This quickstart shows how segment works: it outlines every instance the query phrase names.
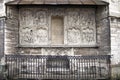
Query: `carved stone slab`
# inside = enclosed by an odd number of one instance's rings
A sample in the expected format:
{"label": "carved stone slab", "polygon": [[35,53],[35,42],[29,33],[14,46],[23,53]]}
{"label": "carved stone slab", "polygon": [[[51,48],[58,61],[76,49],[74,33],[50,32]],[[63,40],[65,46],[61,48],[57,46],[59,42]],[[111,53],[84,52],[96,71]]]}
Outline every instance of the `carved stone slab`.
{"label": "carved stone slab", "polygon": [[48,41],[48,29],[47,20],[48,20],[46,11],[41,9],[37,9],[33,10],[30,8],[24,8],[20,9],[20,44],[23,45],[47,45]]}
{"label": "carved stone slab", "polygon": [[60,45],[69,45],[67,46],[74,45],[95,45],[96,43],[96,31],[95,14],[95,9],[93,8],[29,8],[23,7],[21,8],[20,9],[20,26],[19,30],[20,38],[20,45],[27,46],[25,45],[31,46],[38,45],[36,46],[47,45],[52,45],[51,36],[52,36],[51,31],[51,17],[54,16],[63,16],[64,20],[64,33],[63,37],[64,39],[64,43]]}
{"label": "carved stone slab", "polygon": [[42,51],[42,55],[74,55],[73,50],[70,48],[43,48]]}

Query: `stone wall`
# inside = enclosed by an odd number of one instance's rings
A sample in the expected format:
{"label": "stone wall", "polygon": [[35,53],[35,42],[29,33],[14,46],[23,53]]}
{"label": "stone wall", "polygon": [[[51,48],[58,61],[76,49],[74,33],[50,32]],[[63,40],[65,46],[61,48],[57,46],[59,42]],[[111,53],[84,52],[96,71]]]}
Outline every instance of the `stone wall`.
{"label": "stone wall", "polygon": [[5,20],[5,18],[0,18],[0,58],[4,56],[4,28],[5,24],[4,26]]}
{"label": "stone wall", "polygon": [[[119,49],[118,46],[119,48],[119,43],[117,42],[120,42],[118,38],[117,40],[117,35],[119,35],[119,28],[115,26],[120,26],[116,23],[119,23],[116,21],[119,21],[120,13],[120,4],[119,6],[120,2],[119,0],[104,0],[102,1],[106,1],[110,3],[109,7],[110,11],[109,9],[110,13],[110,16],[113,16],[116,22],[112,22],[111,20],[111,51],[112,49],[111,53],[113,56],[112,63],[114,63],[118,64],[120,62],[119,57]],[[97,48],[92,49],[90,48],[82,48],[78,49],[80,48],[75,48],[75,49],[77,53],[75,54],[78,54],[78,50],[80,54],[84,53],[83,54],[87,52],[87,51],[91,51],[90,52],[89,54],[98,53]],[[12,1],[10,0],[0,0],[0,17],[2,17],[6,16],[5,9],[5,5],[3,4],[9,1]],[[21,51],[21,50],[22,49],[26,50],[21,52],[23,52],[27,53],[31,52],[31,53],[35,52],[36,53],[40,53],[41,51],[41,48],[38,49],[40,50],[39,52],[36,48],[34,49],[35,48],[30,49],[32,48],[26,49],[27,48],[20,48],[20,53]],[[98,35],[97,38],[100,39],[100,35],[99,34],[103,34],[102,33],[98,31],[97,35],[98,34]],[[102,30],[104,29],[101,29],[101,27],[96,28],[101,31]],[[99,42],[99,40],[97,40],[99,46],[100,45],[101,45]],[[101,49],[98,50],[103,51],[101,46]],[[108,49],[109,49],[109,47],[105,47]],[[102,27],[102,24],[101,25]],[[7,46],[7,43],[6,44]],[[85,51],[82,51],[83,50]]]}
{"label": "stone wall", "polygon": [[[85,19],[89,21],[84,21],[84,20],[79,22],[78,20],[78,25],[76,24],[74,25],[74,21],[70,22],[71,25],[69,26],[67,25],[68,23],[65,23],[66,21],[67,22],[65,19],[64,25],[65,24],[65,27],[69,27],[64,29],[67,31],[65,32],[67,32],[69,28],[70,27],[70,32],[72,32],[72,27],[74,28],[75,26],[75,30],[73,30],[74,31],[80,33],[82,32],[82,26],[84,26],[85,25],[84,22],[86,22],[86,27],[87,28],[87,26],[91,26],[87,29],[92,28],[95,30],[93,30],[94,34],[93,34],[95,39],[94,43],[82,42],[76,42],[81,40],[78,39],[82,38],[82,37],[78,35],[77,37],[81,37],[79,38],[74,37],[77,35],[70,34],[71,36],[70,40],[71,39],[73,39],[72,43],[69,43],[67,38],[64,39],[66,44],[58,45],[52,45],[50,39],[49,29],[50,29],[49,21],[45,21],[47,20],[50,20],[49,15],[53,14],[56,15],[64,15],[67,13],[63,10],[67,8],[60,8],[60,7],[57,9],[51,8],[47,9],[49,8],[37,8],[33,7],[36,9],[21,7],[19,9],[24,11],[20,11],[20,24],[19,32],[20,36],[19,41],[20,41],[19,46],[18,53],[23,54],[35,54],[40,55],[38,54],[47,55],[54,55],[58,54],[65,55],[85,55],[102,54],[110,54],[110,29],[108,17],[108,7],[104,6],[102,6],[95,8],[97,7],[78,8],[74,8],[73,11],[70,11],[72,10],[68,8],[69,11],[66,12],[72,12],[74,11],[74,13],[69,13],[72,15],[76,15],[79,13],[83,19],[87,18]],[[29,41],[25,42],[21,42],[21,40],[25,41],[26,37],[23,35],[21,34],[24,34],[28,31],[31,31],[37,33],[36,29],[34,29],[38,27],[39,29],[47,30],[49,31],[46,31],[48,35],[47,39],[43,41],[49,40],[47,42],[47,43],[42,42],[40,43],[34,43],[35,40],[31,40],[36,38],[33,38],[32,33],[30,33],[30,34],[27,40]],[[32,12],[32,17],[29,11],[33,12],[35,11],[30,11],[32,10],[39,10],[40,12],[36,11],[40,14],[46,10],[47,14],[48,12],[50,13],[45,15],[40,19],[45,18],[46,15],[48,19],[44,20],[39,20],[39,18],[34,20],[34,16],[37,16],[36,13],[34,15]],[[84,10],[88,10],[90,14],[92,11],[93,15],[92,13],[93,22],[92,25],[88,25],[87,22],[88,23],[92,20],[89,20],[91,16],[90,17],[85,14],[89,14],[87,12],[83,14],[80,14],[82,11],[82,10],[79,12],[79,9],[83,9],[83,11],[84,13]],[[44,22],[40,23],[42,24],[33,25],[33,23],[35,24],[36,22],[31,22],[36,20],[36,21],[44,21],[49,22],[46,24],[44,24]],[[28,18],[25,16],[27,18],[23,18],[24,16],[22,15],[21,15],[22,13],[27,15],[29,14]],[[25,9],[27,9],[28,13],[25,13]],[[66,36],[68,36],[68,33],[65,33],[67,34],[63,34]],[[25,26],[28,22],[29,26]],[[25,30],[27,28],[23,28],[25,27],[30,28],[26,30]],[[70,18],[72,19],[73,17],[71,16]],[[21,20],[26,20],[25,22]],[[76,18],[78,17],[80,16],[76,16]],[[83,43],[87,43],[87,45],[85,44]],[[67,19],[67,18],[68,17],[64,18]],[[52,10],[52,14],[51,12]],[[30,19],[30,23],[29,21]],[[71,24],[72,22],[73,24]],[[41,28],[39,28],[40,26]],[[25,33],[23,33],[24,31]],[[80,32],[79,31],[80,29]],[[75,38],[72,38],[73,37]],[[28,43],[29,42],[31,43]]]}
{"label": "stone wall", "polygon": [[[57,43],[56,46],[62,45],[63,47],[65,46],[69,46],[73,45],[78,46],[95,46],[96,44],[96,33],[95,12],[95,8],[60,8],[56,8],[52,7],[48,8],[41,8],[33,7],[28,8],[24,7],[20,7],[19,9],[20,13],[20,25],[19,32],[20,36],[19,42],[20,40],[20,45],[24,47],[25,46],[31,47],[36,46],[40,47],[41,46],[45,45],[47,46],[51,46],[56,45],[52,43],[52,36],[54,36],[54,39],[59,38],[60,36],[58,37],[52,34],[55,30],[55,27],[59,26],[58,23],[58,21],[56,21],[52,23],[52,17],[56,17],[57,19],[57,16],[63,17],[63,34],[60,33],[61,36],[65,36],[61,38],[63,38],[63,43]],[[53,28],[52,24],[56,24],[56,25],[52,31],[52,27]],[[59,33],[60,29],[59,29],[56,34]],[[61,25],[60,27],[62,27]]]}
{"label": "stone wall", "polygon": [[[5,22],[6,18],[6,8],[5,3],[9,1],[13,1],[11,0],[0,0],[0,58],[5,55],[3,54],[8,51],[4,51],[6,50],[6,47],[3,45],[7,43],[4,42],[5,38],[5,33],[4,33],[6,25],[6,20]],[[7,30],[6,29],[6,31],[7,31]]]}
{"label": "stone wall", "polygon": [[109,4],[110,9],[109,7],[110,11],[110,16],[120,17],[120,0],[109,0],[110,6]]}
{"label": "stone wall", "polygon": [[5,14],[6,11],[6,8],[5,3],[10,1],[14,1],[12,0],[0,0],[0,17],[5,17],[6,16],[6,12]]}
{"label": "stone wall", "polygon": [[[119,40],[118,38],[117,40],[117,35],[119,35],[119,28],[115,26],[120,26],[116,23],[119,23],[116,21],[119,21],[120,13],[120,4],[119,6],[120,2],[119,0],[104,0],[102,1],[106,1],[110,3],[109,7],[110,11],[109,9],[110,13],[110,16],[113,16],[116,22],[111,21],[111,51],[112,49],[111,53],[113,56],[112,63],[116,63],[116,64],[120,61],[119,58],[119,47],[118,49],[119,46],[119,42],[118,44]],[[98,53],[97,48],[92,48],[94,49],[88,48],[75,48],[76,51],[74,52],[78,52],[76,54],[80,53],[83,54],[88,52],[86,51],[90,51],[90,53],[88,54]],[[0,0],[0,17],[6,16],[5,11],[5,7],[4,3],[9,2],[7,1],[12,1],[10,0]],[[23,52],[27,53],[25,52],[30,53],[28,52],[34,53],[32,52],[36,53],[40,53],[41,51],[41,49],[40,47],[39,49],[40,51],[36,50],[39,48],[36,49],[35,47],[35,49],[33,48],[31,49],[30,47],[29,49],[25,48],[20,48],[20,53],[22,49],[26,50],[21,52],[23,53]],[[98,34],[97,32],[98,35],[97,36],[98,41],[97,39],[98,45],[102,45],[101,44],[99,40],[101,38],[100,35],[101,33],[102,35],[101,30],[104,30],[100,27],[97,27]],[[105,48],[103,47],[101,47],[100,49],[99,47],[99,51],[105,51],[101,49],[103,48],[104,49],[106,48],[107,50],[109,50],[109,47],[105,47]],[[102,26],[102,22],[100,25]],[[6,50],[8,50],[7,48]],[[102,53],[104,52],[100,52]],[[7,46],[7,43],[6,44]],[[82,51],[83,50],[85,51]]]}
{"label": "stone wall", "polygon": [[115,17],[111,17],[110,19],[111,23],[110,21],[111,29],[111,50],[112,60],[112,64],[116,64],[120,63],[120,19]]}
{"label": "stone wall", "polygon": [[119,30],[120,26],[120,1],[118,0],[110,0],[110,19],[111,23],[110,21],[111,31],[111,48],[112,60],[112,64],[115,65],[120,63],[120,42],[119,44],[120,40],[120,36],[119,38],[120,32],[120,28]]}
{"label": "stone wall", "polygon": [[103,0],[109,2],[110,3],[109,8],[109,14],[110,12],[109,16],[110,15],[109,19],[110,17],[110,21],[111,33],[111,48],[112,62],[113,65],[116,64],[120,63],[120,57],[119,59],[120,55],[120,47],[119,43],[120,41],[119,37],[120,33],[119,34],[120,30],[119,28],[120,26],[120,0]]}
{"label": "stone wall", "polygon": [[17,50],[18,44],[18,36],[19,30],[18,26],[19,28],[18,23],[18,10],[16,6],[7,6],[7,13],[6,17],[7,15],[5,30],[5,37],[4,35],[5,39],[4,41],[5,47],[5,54],[13,54],[17,53],[18,48]]}
{"label": "stone wall", "polygon": [[99,36],[97,36],[99,48],[98,47],[99,51],[99,54],[110,54],[110,28],[108,14],[109,14],[108,10],[108,6],[101,6],[97,7],[97,15],[96,13],[97,17],[96,19],[97,23],[96,21],[97,27],[98,34],[97,32],[97,35]]}
{"label": "stone wall", "polygon": [[[106,54],[110,53],[109,31],[109,25],[105,22],[109,22],[106,16],[108,16],[107,11],[104,11],[105,7],[103,8],[98,7],[97,12],[95,11],[97,15],[94,17],[96,17],[95,19],[97,23],[97,24],[94,23],[93,27],[96,27],[94,31],[94,41],[95,39],[94,43],[90,43],[90,45],[84,45],[80,43],[84,43],[82,42],[79,43],[77,40],[77,43],[74,45],[72,42],[72,45],[68,46],[64,45],[66,46],[53,46],[50,48],[46,48],[51,46],[30,46],[32,45],[25,46],[21,46],[19,41],[19,34],[18,30],[20,29],[18,25],[18,11],[17,11],[18,9],[14,6],[11,7],[13,8],[8,7],[7,10],[7,17],[8,17],[6,22],[7,22],[5,29],[5,53],[8,54],[16,53],[19,52],[17,53],[32,54],[44,54],[44,50],[46,53],[46,49],[48,49],[47,51],[52,53],[59,52],[62,54],[64,53],[65,55],[68,51],[70,54],[68,55],[72,54],[79,55],[84,55],[101,54]],[[9,0],[4,0],[2,3],[2,5],[4,5],[5,2]],[[77,44],[82,46],[76,46],[76,44]],[[2,7],[4,7],[3,9],[5,10],[5,6]],[[37,14],[42,14],[41,12]],[[76,42],[76,41],[73,40],[73,42]],[[74,16],[74,13],[70,13],[73,14]],[[98,18],[101,17],[102,19]],[[67,40],[66,43],[68,43]],[[100,13],[99,11],[100,9]],[[30,23],[29,25],[31,25]],[[50,43],[49,41],[48,43]],[[95,9],[96,11],[96,8]],[[4,13],[5,15],[5,12]],[[14,14],[11,14],[12,13]],[[77,30],[76,31],[77,33]],[[63,52],[60,52],[61,51]]]}
{"label": "stone wall", "polygon": [[5,11],[4,0],[0,0],[0,16],[5,16]]}

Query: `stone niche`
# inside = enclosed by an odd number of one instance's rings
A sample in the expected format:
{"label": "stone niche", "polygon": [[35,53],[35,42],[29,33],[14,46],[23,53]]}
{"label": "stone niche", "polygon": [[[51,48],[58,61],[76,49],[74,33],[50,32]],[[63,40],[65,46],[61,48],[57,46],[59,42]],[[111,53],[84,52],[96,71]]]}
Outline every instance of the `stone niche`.
{"label": "stone niche", "polygon": [[30,47],[37,46],[39,47],[44,45],[47,46],[51,46],[55,45],[59,46],[60,45],[65,46],[69,46],[73,45],[77,46],[92,45],[92,46],[96,45],[96,31],[95,14],[95,8],[33,8],[22,7],[18,10],[20,11],[20,16],[19,16],[20,21],[19,34],[20,36],[19,41],[20,46],[28,46]]}

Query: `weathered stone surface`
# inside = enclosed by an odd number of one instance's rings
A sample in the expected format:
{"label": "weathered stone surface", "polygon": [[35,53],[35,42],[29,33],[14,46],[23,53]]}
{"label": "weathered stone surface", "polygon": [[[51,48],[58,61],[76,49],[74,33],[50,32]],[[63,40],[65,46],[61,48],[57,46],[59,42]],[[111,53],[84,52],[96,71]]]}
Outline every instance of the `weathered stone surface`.
{"label": "weathered stone surface", "polygon": [[10,1],[14,1],[12,0],[0,0],[0,17],[6,16],[6,12],[5,14],[6,10],[5,3]]}
{"label": "weathered stone surface", "polygon": [[[21,7],[20,10],[20,33],[20,45],[22,46],[26,45],[30,46],[39,45],[37,46],[44,45],[52,45],[51,36],[54,36],[51,33],[51,27],[52,29],[51,22],[51,17],[54,16],[63,16],[64,20],[63,19],[64,33],[63,37],[64,39],[64,44],[62,45],[96,45],[96,31],[95,24],[96,26],[95,19],[95,8],[34,8],[36,7],[32,8]],[[40,15],[42,16],[39,16]]]}
{"label": "weathered stone surface", "polygon": [[97,48],[96,49],[94,48],[74,48],[74,55],[96,55],[100,53],[98,51]]}
{"label": "weathered stone surface", "polygon": [[41,48],[19,48],[18,53],[21,54],[29,54],[38,55],[42,54],[42,52]]}
{"label": "weathered stone surface", "polygon": [[119,46],[120,42],[120,26],[119,28],[120,24],[120,19],[118,18],[112,17],[110,18],[111,24],[110,22],[111,30],[111,55],[113,55],[112,60],[112,64],[118,64],[120,61],[120,57],[119,59],[120,55],[119,52],[120,54],[120,44]]}
{"label": "weathered stone surface", "polygon": [[20,45],[30,45],[28,46],[33,45],[43,45],[48,44],[48,35],[49,37],[48,31],[49,25],[48,27],[48,22],[49,18],[46,16],[48,15],[46,10],[43,9],[42,11],[42,8],[38,9],[28,8],[20,8],[20,30],[19,28],[20,32],[19,30],[20,34]]}
{"label": "weathered stone surface", "polygon": [[0,58],[4,56],[4,30],[5,22],[5,18],[0,18]]}
{"label": "weathered stone surface", "polygon": [[[90,8],[82,8],[84,7],[78,8],[57,8],[49,7],[51,8],[46,8],[28,7],[30,6],[24,7],[25,6],[17,8],[14,6],[12,7],[8,7],[7,10],[7,17],[8,17],[7,21],[7,25],[5,29],[5,35],[6,33],[5,40],[5,46],[6,54],[11,53],[16,53],[31,54],[54,55],[85,55],[102,54],[106,54],[110,53],[110,43],[109,28],[108,14],[108,10],[106,10],[106,6],[102,7],[98,7],[97,10],[94,7]],[[52,46],[51,39],[51,16],[63,16],[64,18],[64,44],[60,45]],[[18,25],[18,18],[19,16],[19,21],[20,25]],[[19,15],[18,17],[18,8],[20,12]],[[45,49],[43,45],[47,45]],[[20,45],[21,48],[17,47]],[[95,12],[96,10],[96,14],[95,16]],[[97,45],[98,47],[94,46]]]}
{"label": "weathered stone surface", "polygon": [[18,32],[19,34],[18,29],[18,10],[16,6],[11,6],[13,7],[8,6],[10,7],[7,6],[7,17],[5,29],[5,38],[4,42],[5,46],[5,54],[14,54],[18,52],[17,50],[19,49],[17,49],[18,43]]}
{"label": "weathered stone surface", "polygon": [[71,48],[43,48],[42,51],[42,55],[74,55],[73,49]]}
{"label": "weathered stone surface", "polygon": [[109,0],[110,6],[109,4],[110,10],[110,16],[120,17],[120,1],[118,0]]}

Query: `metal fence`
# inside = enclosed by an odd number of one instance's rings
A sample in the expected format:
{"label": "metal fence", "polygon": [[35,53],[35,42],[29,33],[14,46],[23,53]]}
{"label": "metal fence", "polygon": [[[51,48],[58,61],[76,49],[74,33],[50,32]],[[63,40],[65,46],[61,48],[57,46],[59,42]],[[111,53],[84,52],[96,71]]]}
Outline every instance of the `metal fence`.
{"label": "metal fence", "polygon": [[51,79],[68,80],[90,80],[105,79],[109,79],[110,77],[111,72],[110,63],[110,56],[108,55],[104,55],[86,56],[54,56],[32,55],[6,55],[6,62],[7,66],[8,76],[7,76],[9,80],[16,80],[21,79],[19,80],[26,79],[24,80],[29,79],[39,80],[44,79]]}

